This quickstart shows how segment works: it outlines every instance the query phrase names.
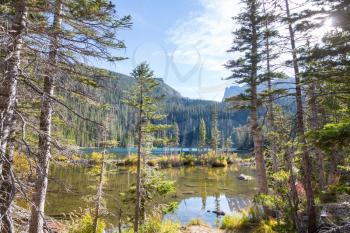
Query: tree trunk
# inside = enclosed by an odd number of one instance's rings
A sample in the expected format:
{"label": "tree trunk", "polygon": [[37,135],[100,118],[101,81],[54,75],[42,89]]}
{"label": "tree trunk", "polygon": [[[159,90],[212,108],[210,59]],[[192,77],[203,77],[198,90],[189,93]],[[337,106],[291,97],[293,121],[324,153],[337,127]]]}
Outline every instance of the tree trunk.
{"label": "tree trunk", "polygon": [[13,42],[10,43],[7,49],[7,57],[4,62],[3,67],[4,79],[0,87],[0,175],[2,172],[3,163],[4,163],[3,159],[6,153],[7,140],[8,140],[12,126],[12,120],[14,112],[16,100],[17,90],[17,84],[19,77],[19,71],[21,64],[21,52],[24,42],[24,35],[26,31],[27,26],[26,22],[27,16],[27,8],[25,0],[15,0],[14,3],[16,11],[10,32],[9,33],[9,41]]}
{"label": "tree trunk", "polygon": [[289,173],[289,183],[290,187],[291,205],[292,203],[291,209],[294,227],[299,233],[303,232],[301,227],[300,224],[300,220],[298,215],[299,203],[299,199],[297,190],[296,185],[296,178],[294,174],[293,167],[293,152],[287,149],[286,151],[285,158],[286,168]]}
{"label": "tree trunk", "polygon": [[[312,79],[310,85],[309,90],[309,94],[310,100],[309,98],[309,103],[311,114],[310,120],[309,120],[312,130],[318,130],[323,123],[324,121],[319,117],[317,113],[320,111],[319,106],[317,103],[316,90],[316,86]],[[323,190],[325,182],[324,181],[324,155],[322,151],[318,148],[314,146],[313,151],[314,153],[318,159],[318,181],[320,190]]]}
{"label": "tree trunk", "polygon": [[0,229],[2,233],[10,233],[14,232],[11,212],[13,199],[15,194],[15,188],[12,176],[13,153],[14,149],[13,140],[11,140],[9,149],[7,144],[9,139],[14,136],[12,131],[14,130],[14,111],[16,103],[17,88],[17,84],[19,76],[19,71],[21,64],[21,52],[24,42],[24,35],[26,30],[27,8],[25,0],[14,1],[16,11],[10,32],[9,33],[9,41],[11,41],[7,49],[7,55],[8,55],[3,64],[4,70],[1,71],[4,73],[4,78],[0,88],[0,177],[1,188],[0,209],[0,219],[1,217]]}
{"label": "tree trunk", "polygon": [[138,129],[138,156],[137,163],[136,192],[135,214],[134,223],[134,233],[138,233],[140,228],[140,222],[141,202],[141,157],[142,137],[142,120],[143,116],[142,111],[143,111],[142,107],[143,101],[142,102],[143,96],[142,86],[140,86],[140,95],[141,95],[140,99],[140,103]]}
{"label": "tree trunk", "polygon": [[334,149],[331,153],[330,165],[330,169],[329,171],[327,184],[329,185],[333,185],[338,183],[340,175],[338,168],[339,163],[340,165],[340,161],[341,159],[339,158],[340,156],[338,152],[335,148]]}
{"label": "tree trunk", "polygon": [[48,75],[44,77],[44,82],[40,120],[40,128],[38,152],[35,188],[33,196],[33,204],[31,214],[29,232],[32,233],[39,233],[43,232],[44,220],[44,212],[46,195],[48,182],[49,162],[51,155],[51,132],[52,124],[53,102],[51,98],[54,94],[54,73],[50,69],[54,69],[56,65],[57,55],[59,44],[58,32],[61,28],[62,20],[61,18],[62,4],[61,0],[58,0],[56,3],[53,23],[52,27],[54,34],[50,42],[50,46],[49,61],[52,65],[52,67],[48,67]]}
{"label": "tree trunk", "polygon": [[304,182],[305,189],[307,202],[308,224],[308,232],[313,233],[317,231],[316,212],[315,208],[314,195],[312,185],[312,171],[310,158],[308,150],[306,143],[304,121],[303,106],[302,97],[302,93],[299,75],[299,68],[297,60],[296,48],[294,32],[291,19],[289,7],[289,1],[285,0],[286,10],[286,14],[287,16],[289,29],[293,60],[293,64],[295,76],[295,82],[296,88],[295,92],[297,112],[297,132],[299,140],[302,145],[302,163]]}
{"label": "tree trunk", "polygon": [[15,196],[16,190],[15,181],[13,175],[13,158],[15,146],[14,145],[15,129],[14,125],[16,124],[14,118],[14,114],[13,116],[12,124],[13,126],[10,133],[10,138],[8,141],[7,152],[5,156],[5,160],[3,165],[2,178],[0,189],[0,197],[1,201],[0,210],[0,220],[1,218],[0,227],[0,233],[14,233],[15,231],[12,218],[12,208],[13,208],[12,204]]}
{"label": "tree trunk", "polygon": [[255,0],[252,4],[251,14],[252,22],[252,61],[251,86],[251,117],[250,121],[252,134],[254,143],[254,151],[256,162],[256,166],[258,177],[259,192],[263,194],[268,194],[268,188],[266,170],[265,162],[263,153],[262,148],[262,139],[261,130],[258,123],[257,114],[258,105],[257,86],[257,76],[258,54],[258,47],[256,21],[256,4]]}
{"label": "tree trunk", "polygon": [[[266,55],[268,82],[268,90],[269,94],[268,99],[268,124],[270,132],[275,130],[274,118],[273,101],[273,95],[271,94],[272,90],[272,82],[270,60],[270,44],[269,37],[270,36],[266,35]],[[272,168],[273,172],[277,172],[278,168],[277,153],[277,149],[276,142],[277,141],[273,140],[269,143],[271,143],[272,166]],[[268,31],[268,21],[266,21],[265,28],[266,31]],[[265,5],[264,7],[264,12],[265,10]]]}
{"label": "tree trunk", "polygon": [[101,169],[99,178],[99,182],[97,191],[96,204],[94,220],[93,225],[93,233],[96,233],[97,231],[98,225],[98,221],[100,213],[101,200],[102,196],[103,180],[105,166],[104,162],[105,154],[105,150],[104,150],[102,159],[101,164]]}

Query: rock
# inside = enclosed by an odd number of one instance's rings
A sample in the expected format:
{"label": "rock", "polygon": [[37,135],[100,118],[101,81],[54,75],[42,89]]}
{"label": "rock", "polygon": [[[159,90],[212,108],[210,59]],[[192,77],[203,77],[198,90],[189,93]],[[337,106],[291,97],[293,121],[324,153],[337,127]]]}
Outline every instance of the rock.
{"label": "rock", "polygon": [[238,180],[249,181],[253,179],[252,177],[247,175],[241,174],[236,178],[240,179]]}
{"label": "rock", "polygon": [[318,233],[349,233],[350,231],[350,223],[348,223],[341,226],[331,225],[324,224],[319,227]]}
{"label": "rock", "polygon": [[223,211],[212,211],[212,213],[217,214],[219,216],[224,216],[227,214]]}
{"label": "rock", "polygon": [[320,216],[320,220],[321,224],[329,224],[333,225],[334,224],[340,226],[344,225],[344,223],[350,224],[350,195],[345,194],[341,194],[337,199],[338,202],[334,203],[327,203],[322,205],[321,215]]}
{"label": "rock", "polygon": [[187,191],[182,193],[185,195],[192,195],[196,193],[193,191]]}

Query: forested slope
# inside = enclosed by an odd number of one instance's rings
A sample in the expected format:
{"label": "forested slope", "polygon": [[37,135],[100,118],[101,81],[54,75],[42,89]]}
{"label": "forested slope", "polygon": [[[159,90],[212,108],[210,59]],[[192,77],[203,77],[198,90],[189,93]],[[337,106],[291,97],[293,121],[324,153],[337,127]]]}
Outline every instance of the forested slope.
{"label": "forested slope", "polygon": [[[62,95],[66,103],[74,109],[78,109],[79,114],[90,120],[82,119],[67,111],[63,110],[65,119],[60,126],[63,138],[68,140],[70,144],[86,147],[97,146],[100,128],[97,123],[101,123],[102,119],[105,119],[105,114],[108,114],[108,122],[109,132],[108,139],[113,141],[112,144],[123,146],[133,144],[134,140],[134,136],[135,124],[132,110],[122,102],[123,96],[135,82],[132,78],[126,75],[108,71],[103,71],[105,76],[95,78],[95,84],[88,87],[83,87],[78,84],[79,88],[83,88],[84,98],[79,97],[72,95]],[[162,79],[158,79],[159,85],[154,94],[162,98],[161,102],[163,114],[167,115],[164,121],[168,124],[178,123],[180,133],[179,137],[180,141],[179,145],[185,147],[193,147],[197,146],[198,140],[199,122],[202,117],[205,121],[208,134],[208,146],[209,144],[211,124],[214,107],[218,112],[219,124],[222,140],[230,136],[233,138],[234,145],[240,147],[249,147],[248,130],[245,126],[247,122],[248,115],[248,111],[232,111],[228,110],[225,103],[203,100],[198,100],[182,97],[181,94],[165,83]],[[171,135],[171,130],[166,133]],[[106,109],[106,111],[101,111],[101,109]]]}

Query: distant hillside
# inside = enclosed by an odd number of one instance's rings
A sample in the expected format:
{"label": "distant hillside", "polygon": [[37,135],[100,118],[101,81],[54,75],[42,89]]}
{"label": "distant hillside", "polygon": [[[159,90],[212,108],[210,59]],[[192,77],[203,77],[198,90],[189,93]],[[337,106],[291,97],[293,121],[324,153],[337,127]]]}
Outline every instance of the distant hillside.
{"label": "distant hillside", "polygon": [[[105,85],[118,87],[119,90],[126,90],[130,89],[135,82],[135,80],[131,77],[127,75],[110,71],[110,75],[112,78],[110,83]],[[156,94],[161,94],[169,97],[173,97],[180,98],[182,97],[180,93],[165,83],[163,79],[161,78],[157,78],[158,83],[159,81],[159,86],[156,90]]]}
{"label": "distant hillside", "polygon": [[[211,123],[214,106],[217,108],[219,119],[219,129],[221,130],[222,138],[233,137],[235,144],[235,134],[235,128],[239,127],[246,124],[248,116],[248,111],[227,111],[225,104],[213,101],[199,100],[191,99],[182,97],[180,93],[165,83],[162,79],[158,79],[160,85],[156,90],[156,95],[165,96],[160,103],[160,108],[167,117],[163,123],[172,124],[176,122],[179,126],[180,132],[180,145],[184,147],[197,147],[199,122],[202,117],[206,121],[208,139],[210,136]],[[110,134],[108,139],[118,139],[120,147],[131,143],[134,139],[135,126],[133,110],[122,103],[123,96],[132,86],[135,82],[133,78],[123,74],[107,71],[109,78],[97,78],[99,88],[85,88],[85,91],[100,102],[105,103],[111,106],[112,110],[109,117],[108,124]],[[100,132],[98,127],[92,123],[80,119],[71,114],[67,113],[67,118],[73,122],[74,127],[64,127],[62,130],[65,138],[82,147],[96,146],[96,140]],[[76,109],[83,115],[98,122],[102,122],[106,117],[97,106],[80,101],[76,97],[65,97],[69,105]]]}

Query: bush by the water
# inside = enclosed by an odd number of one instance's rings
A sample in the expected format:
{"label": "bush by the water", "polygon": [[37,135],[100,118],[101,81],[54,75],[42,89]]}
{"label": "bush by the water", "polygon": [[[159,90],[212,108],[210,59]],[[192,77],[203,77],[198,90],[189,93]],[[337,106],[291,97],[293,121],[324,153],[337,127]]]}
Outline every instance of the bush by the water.
{"label": "bush by the water", "polygon": [[276,233],[276,231],[272,228],[277,225],[277,221],[273,219],[270,219],[266,220],[262,220],[259,224],[257,228],[254,232],[255,233]]}
{"label": "bush by the water", "polygon": [[[221,224],[221,228],[224,229],[231,231],[249,228],[259,223],[259,227],[263,223],[273,223],[269,221],[267,222],[262,221],[264,215],[261,209],[255,205],[251,207],[233,215],[226,215],[222,220]],[[262,226],[261,229],[263,228]]]}
{"label": "bush by the water", "polygon": [[[68,229],[68,233],[93,233],[93,219],[90,213],[86,213],[83,217],[78,219],[74,220],[69,230]],[[96,233],[103,233],[105,228],[105,223],[101,220],[99,220],[97,225],[97,229]]]}
{"label": "bush by the water", "polygon": [[[140,233],[178,233],[180,227],[179,223],[172,222],[171,220],[167,220],[163,221],[161,215],[157,214],[156,214],[146,219],[148,220],[140,227]],[[124,233],[134,233],[134,230],[131,228],[123,232]]]}
{"label": "bush by the water", "polygon": [[234,230],[247,228],[249,225],[249,219],[246,213],[242,212],[244,213],[239,213],[232,215],[228,215],[224,216],[222,220],[221,227],[223,229],[230,230],[230,231]]}
{"label": "bush by the water", "polygon": [[190,226],[208,226],[208,224],[204,223],[202,219],[196,218],[197,219],[193,219],[187,224]]}
{"label": "bush by the water", "polygon": [[[225,167],[229,164],[232,164],[237,158],[237,154],[216,154],[210,151],[206,154],[202,155],[187,155],[181,154],[165,156],[158,157],[154,156],[149,157],[147,164],[152,167],[166,168],[186,166],[202,166],[221,167]],[[133,155],[118,163],[120,164],[118,165],[133,166],[137,164],[137,155]]]}

